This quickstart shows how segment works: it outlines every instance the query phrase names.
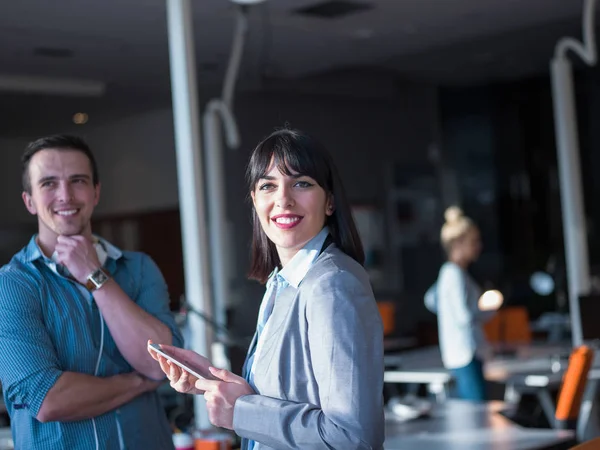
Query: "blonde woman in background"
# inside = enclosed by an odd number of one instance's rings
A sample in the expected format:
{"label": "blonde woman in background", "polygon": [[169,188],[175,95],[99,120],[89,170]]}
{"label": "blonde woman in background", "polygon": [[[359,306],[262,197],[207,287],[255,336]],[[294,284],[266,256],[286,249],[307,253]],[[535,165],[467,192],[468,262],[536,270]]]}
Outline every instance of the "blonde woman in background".
{"label": "blonde woman in background", "polygon": [[466,268],[478,259],[482,247],[479,229],[469,218],[465,216],[460,208],[454,206],[447,209],[445,213],[445,223],[441,230],[441,241],[448,259],[441,267],[437,281],[426,294],[425,303],[430,310],[437,313],[440,350],[444,366],[451,370],[455,379],[458,397],[465,400],[486,401],[485,383],[482,366],[482,360],[486,345],[482,326],[493,314],[488,305],[484,308],[481,304],[481,289],[469,274]]}

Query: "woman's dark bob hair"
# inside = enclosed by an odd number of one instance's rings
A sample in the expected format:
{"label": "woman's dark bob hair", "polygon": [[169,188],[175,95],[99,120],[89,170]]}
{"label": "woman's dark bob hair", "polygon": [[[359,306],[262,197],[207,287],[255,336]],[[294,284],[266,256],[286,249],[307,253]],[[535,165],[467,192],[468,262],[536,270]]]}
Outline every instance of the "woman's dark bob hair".
{"label": "woman's dark bob hair", "polygon": [[[326,224],[337,247],[360,264],[364,265],[364,250],[354,222],[341,180],[331,157],[324,147],[316,140],[302,131],[290,129],[282,129],[274,132],[257,145],[250,158],[246,174],[249,192],[254,191],[259,180],[267,174],[273,161],[283,175],[301,174],[313,178],[333,199],[334,211],[332,215],[327,217]],[[275,268],[280,266],[280,260],[274,243],[270,241],[263,230],[255,209],[253,207],[253,235],[251,253],[251,265],[248,277],[265,284],[269,276]]]}

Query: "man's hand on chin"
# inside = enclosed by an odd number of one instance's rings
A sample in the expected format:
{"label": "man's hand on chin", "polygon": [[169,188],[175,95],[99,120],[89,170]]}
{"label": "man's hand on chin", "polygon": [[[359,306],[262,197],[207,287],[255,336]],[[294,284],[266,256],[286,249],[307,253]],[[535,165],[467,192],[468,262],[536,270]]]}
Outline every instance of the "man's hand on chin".
{"label": "man's hand on chin", "polygon": [[101,267],[96,250],[92,242],[87,238],[81,235],[64,236],[60,235],[57,239],[55,250],[57,255],[57,262],[65,266],[74,278],[80,283],[85,285],[88,276]]}

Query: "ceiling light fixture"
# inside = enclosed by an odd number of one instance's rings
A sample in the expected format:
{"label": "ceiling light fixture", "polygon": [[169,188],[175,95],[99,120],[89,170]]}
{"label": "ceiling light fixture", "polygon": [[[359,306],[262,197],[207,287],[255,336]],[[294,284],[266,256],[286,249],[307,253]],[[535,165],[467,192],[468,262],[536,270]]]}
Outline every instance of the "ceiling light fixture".
{"label": "ceiling light fixture", "polygon": [[240,5],[253,5],[257,4],[262,3],[267,0],[230,0]]}
{"label": "ceiling light fixture", "polygon": [[0,91],[47,94],[54,95],[79,96],[100,97],[106,92],[106,84],[98,81],[77,79],[44,77],[23,75],[0,75]]}
{"label": "ceiling light fixture", "polygon": [[73,58],[73,50],[66,48],[44,47],[37,47],[33,49],[33,55],[40,57],[53,58],[61,59],[62,58]]}
{"label": "ceiling light fixture", "polygon": [[323,0],[318,3],[297,9],[293,12],[297,14],[324,19],[336,19],[344,17],[351,14],[367,11],[373,9],[373,5],[369,3],[365,3],[361,1],[351,0]]}
{"label": "ceiling light fixture", "polygon": [[75,124],[79,125],[83,125],[87,123],[89,118],[88,114],[81,112],[79,112],[74,114],[72,119]]}

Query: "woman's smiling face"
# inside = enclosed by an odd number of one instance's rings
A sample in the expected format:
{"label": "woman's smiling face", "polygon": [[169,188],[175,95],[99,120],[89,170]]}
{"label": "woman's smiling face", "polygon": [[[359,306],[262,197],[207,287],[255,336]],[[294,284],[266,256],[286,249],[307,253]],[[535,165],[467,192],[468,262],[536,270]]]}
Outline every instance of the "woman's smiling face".
{"label": "woman's smiling face", "polygon": [[333,203],[331,198],[319,184],[311,177],[293,172],[289,175],[283,174],[272,160],[271,164],[266,174],[259,179],[251,193],[252,200],[263,230],[269,239],[275,244],[282,266],[286,264],[305,244],[318,234],[325,225],[326,217],[333,213]]}

